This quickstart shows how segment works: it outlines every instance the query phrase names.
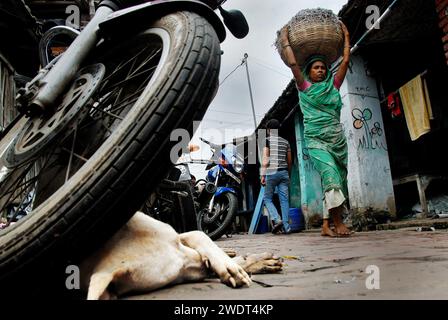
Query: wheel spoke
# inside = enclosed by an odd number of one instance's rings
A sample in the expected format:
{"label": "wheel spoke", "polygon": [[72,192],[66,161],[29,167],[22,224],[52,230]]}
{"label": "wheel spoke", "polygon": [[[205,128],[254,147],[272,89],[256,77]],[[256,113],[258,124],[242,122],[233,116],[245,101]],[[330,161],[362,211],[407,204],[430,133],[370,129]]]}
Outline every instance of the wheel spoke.
{"label": "wheel spoke", "polygon": [[[107,88],[108,90],[112,90],[103,96],[97,104],[89,107],[96,111],[112,117],[119,120],[123,120],[124,119],[117,114],[130,105],[137,101],[141,94],[144,90],[146,85],[152,77],[157,66],[151,66],[151,67],[136,74],[135,75],[135,71],[131,73],[129,77]],[[141,83],[137,91],[125,97],[120,102],[120,96],[122,91],[119,87],[119,85],[122,85],[148,72],[150,72],[148,76]],[[109,104],[106,108],[101,108],[100,105],[104,105],[112,96],[116,95],[115,100],[113,104]],[[143,63],[135,69],[137,70],[141,69]],[[153,58],[152,57],[145,60],[148,61]],[[112,94],[117,91],[118,88],[119,93]],[[93,119],[93,121],[98,121],[98,119]],[[91,124],[89,123],[84,125],[87,126]],[[104,110],[109,108],[111,110]],[[134,97],[136,98],[129,100]],[[160,50],[156,51],[159,52]]]}
{"label": "wheel spoke", "polygon": [[112,117],[117,119],[119,120],[123,120],[123,118],[119,116],[108,111],[106,111],[102,109],[95,106],[91,106],[91,108],[97,111],[105,114]]}
{"label": "wheel spoke", "polygon": [[[130,98],[128,97],[126,97],[124,101],[120,102],[120,104],[116,105],[114,105],[114,108],[110,110],[111,114],[113,112],[120,112],[130,105],[134,103],[139,99],[139,95],[137,97],[131,100],[128,101],[126,100]],[[145,89],[143,89],[137,92],[135,93],[138,94],[139,94]]]}
{"label": "wheel spoke", "polygon": [[152,52],[148,55],[147,59],[142,62],[139,67],[138,67],[134,70],[133,74],[141,69],[142,67],[146,65],[161,52],[161,48],[156,49],[158,50],[152,50]]}
{"label": "wheel spoke", "polygon": [[70,171],[73,159],[74,154],[74,150],[76,141],[77,133],[77,128],[75,128],[73,135],[72,146],[70,151],[69,160],[66,172],[65,181],[66,182],[67,182],[70,176]]}
{"label": "wheel spoke", "polygon": [[82,162],[87,162],[88,160],[88,159],[64,147],[62,147],[61,150],[69,153],[70,154],[71,154],[78,159],[84,161]]}
{"label": "wheel spoke", "polygon": [[101,87],[101,91],[106,86],[109,80],[126,66],[137,57],[147,49],[148,48],[144,48],[132,58],[125,61],[121,61],[119,65],[115,68],[113,72],[105,78],[103,80],[103,86]]}
{"label": "wheel spoke", "polygon": [[109,87],[109,89],[113,89],[126,83],[148,72],[152,71],[151,67],[150,69],[148,69],[136,74],[131,74],[130,76],[125,79],[121,80],[121,81],[116,83]]}
{"label": "wheel spoke", "polygon": [[[13,178],[14,180],[10,182],[9,185],[4,192],[1,193],[3,194],[9,194],[10,192],[13,193],[15,188],[19,185],[20,181],[24,178],[29,170],[33,164],[31,163],[27,163],[29,166],[27,168],[22,170],[22,171],[17,177]],[[24,163],[20,168],[24,167],[25,165]],[[14,172],[10,174],[13,175],[14,173]]]}
{"label": "wheel spoke", "polygon": [[[27,188],[30,185],[38,180],[38,176],[35,176],[31,178],[27,180],[26,180],[22,183],[18,184],[16,187],[16,189],[20,189],[23,190]],[[17,190],[8,190],[8,191],[4,193],[4,195],[11,194],[15,194]],[[15,200],[18,196],[16,196],[16,197],[11,200]],[[18,194],[20,195],[20,191]]]}
{"label": "wheel spoke", "polygon": [[[16,179],[10,183],[9,187],[0,194],[2,198],[9,195],[8,199],[4,203],[4,204],[0,209],[0,213],[12,202],[18,198],[23,195],[24,186],[29,187],[27,186],[38,181],[40,172],[44,170],[48,167],[50,167],[56,162],[52,162],[49,166],[51,155],[45,158],[41,158],[42,162],[41,168],[37,169],[36,166],[38,160],[34,160],[24,164],[21,167],[28,165]],[[33,176],[27,179],[25,177],[29,174],[34,166],[35,171]]]}
{"label": "wheel spoke", "polygon": [[[28,197],[23,197],[23,198],[15,211],[12,215],[10,219],[8,221],[7,219],[6,227],[8,227],[13,220],[16,219],[19,214],[20,211],[25,209],[26,207],[22,209],[22,207],[25,202],[25,200],[30,200],[26,198]],[[30,202],[32,202],[31,200]]]}

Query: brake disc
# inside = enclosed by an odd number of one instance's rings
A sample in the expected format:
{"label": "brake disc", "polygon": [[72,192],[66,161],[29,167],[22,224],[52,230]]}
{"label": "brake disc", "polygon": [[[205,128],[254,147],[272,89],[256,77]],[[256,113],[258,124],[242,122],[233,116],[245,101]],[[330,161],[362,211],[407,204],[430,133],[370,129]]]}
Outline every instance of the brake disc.
{"label": "brake disc", "polygon": [[79,122],[82,121],[84,115],[88,114],[89,108],[85,107],[98,87],[105,73],[105,65],[99,64],[90,65],[80,70],[72,84],[53,114],[30,118],[20,131],[5,153],[5,161],[7,166],[11,168],[19,166],[40,154],[40,152],[57,141],[63,138],[71,133]]}

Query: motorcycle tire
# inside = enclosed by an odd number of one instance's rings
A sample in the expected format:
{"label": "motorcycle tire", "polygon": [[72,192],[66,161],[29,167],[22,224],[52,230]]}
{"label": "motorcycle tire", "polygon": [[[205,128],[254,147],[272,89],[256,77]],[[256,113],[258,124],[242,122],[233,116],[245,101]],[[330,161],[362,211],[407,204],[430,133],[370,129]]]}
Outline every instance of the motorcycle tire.
{"label": "motorcycle tire", "polygon": [[[22,295],[27,291],[27,296],[40,295],[43,290],[59,297],[68,291],[66,287],[66,269],[68,265],[76,265],[117,231],[141,206],[145,199],[171,168],[170,151],[176,142],[170,141],[170,132],[177,128],[186,129],[192,138],[194,120],[202,120],[207,108],[217,91],[221,56],[220,44],[214,28],[202,17],[192,12],[183,11],[167,15],[154,22],[146,31],[111,44],[107,40],[99,44],[95,52],[89,56],[87,65],[102,62],[106,68],[106,73],[98,89],[99,93],[109,90],[114,94],[115,102],[120,101],[117,108],[120,116],[110,116],[113,104],[101,110],[91,108],[88,115],[95,124],[81,122],[77,136],[73,133],[73,142],[78,136],[84,139],[76,148],[86,147],[87,156],[78,156],[74,147],[71,151],[74,165],[69,162],[66,170],[46,169],[47,163],[41,168],[25,175],[57,172],[55,179],[39,178],[33,180],[34,185],[42,180],[50,184],[59,179],[64,171],[69,177],[47,196],[32,203],[37,203],[25,217],[0,232],[0,286],[3,294],[13,297],[15,292]],[[37,157],[43,157],[51,152],[46,147]],[[56,152],[50,158],[59,156],[58,161],[65,160]],[[34,188],[33,194],[40,192],[39,185]],[[60,148],[62,142],[58,142],[54,148]],[[157,51],[157,62],[153,62],[154,57]],[[142,76],[142,72],[153,73]]]}
{"label": "motorcycle tire", "polygon": [[237,211],[238,205],[238,201],[236,196],[232,193],[225,193],[216,198],[215,199],[214,206],[216,211],[217,207],[224,207],[227,209],[220,212],[215,213],[214,221],[210,223],[206,222],[208,214],[209,216],[208,210],[204,210],[199,213],[198,218],[198,230],[202,231],[208,235],[212,240],[216,240],[222,237],[226,232],[231,225],[233,221]]}

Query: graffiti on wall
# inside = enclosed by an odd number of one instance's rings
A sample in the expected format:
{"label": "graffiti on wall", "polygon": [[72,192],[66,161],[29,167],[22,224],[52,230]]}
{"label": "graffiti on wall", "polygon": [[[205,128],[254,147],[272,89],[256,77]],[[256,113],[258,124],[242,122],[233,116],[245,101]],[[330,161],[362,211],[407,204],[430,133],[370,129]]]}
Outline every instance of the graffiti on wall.
{"label": "graffiti on wall", "polygon": [[387,148],[384,144],[383,130],[379,122],[374,122],[372,127],[371,121],[372,119],[372,112],[369,108],[365,108],[362,110],[355,107],[352,111],[352,115],[354,119],[353,123],[353,127],[358,130],[364,128],[364,132],[358,143],[358,149],[367,149],[372,150],[381,149],[387,151]]}

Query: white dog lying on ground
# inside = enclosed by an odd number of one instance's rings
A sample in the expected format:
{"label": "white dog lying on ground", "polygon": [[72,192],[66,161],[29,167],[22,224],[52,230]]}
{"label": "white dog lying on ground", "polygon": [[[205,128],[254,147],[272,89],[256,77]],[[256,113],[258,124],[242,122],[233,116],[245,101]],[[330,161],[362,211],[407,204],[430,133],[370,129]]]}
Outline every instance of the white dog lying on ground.
{"label": "white dog lying on ground", "polygon": [[185,282],[200,281],[214,274],[219,277],[222,282],[232,287],[249,286],[252,282],[248,274],[256,273],[279,272],[282,268],[282,262],[271,254],[267,253],[236,257],[232,259],[205,234],[199,231],[195,231],[179,234],[169,225],[154,219],[138,211],[105,245],[83,262],[81,266],[81,277],[83,288],[87,290],[87,299],[112,299],[131,292],[148,292],[168,285]]}

